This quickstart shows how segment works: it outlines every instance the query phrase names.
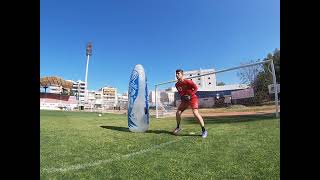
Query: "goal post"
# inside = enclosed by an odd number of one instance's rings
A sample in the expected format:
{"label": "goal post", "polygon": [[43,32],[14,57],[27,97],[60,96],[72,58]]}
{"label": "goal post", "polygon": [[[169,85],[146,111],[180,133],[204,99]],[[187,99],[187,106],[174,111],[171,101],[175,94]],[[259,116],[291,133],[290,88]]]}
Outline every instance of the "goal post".
{"label": "goal post", "polygon": [[[187,79],[197,78],[199,79],[202,77],[214,74],[214,75],[231,72],[235,70],[243,69],[248,68],[253,66],[257,66],[261,65],[266,64],[271,66],[271,72],[269,69],[269,71],[272,75],[272,82],[276,93],[274,93],[275,109],[275,113],[276,117],[279,117],[279,106],[278,93],[276,92],[280,92],[277,89],[276,77],[273,59],[269,59],[263,61],[239,66],[211,72],[207,73],[203,73],[203,74],[190,77],[184,77]],[[154,93],[155,99],[155,112],[156,118],[159,118],[159,106],[162,105],[161,96],[159,87],[163,85],[177,82],[177,80],[172,80],[168,81],[155,84],[155,95]],[[177,101],[178,100],[175,100],[175,105]],[[218,96],[217,94],[217,98],[219,98]]]}

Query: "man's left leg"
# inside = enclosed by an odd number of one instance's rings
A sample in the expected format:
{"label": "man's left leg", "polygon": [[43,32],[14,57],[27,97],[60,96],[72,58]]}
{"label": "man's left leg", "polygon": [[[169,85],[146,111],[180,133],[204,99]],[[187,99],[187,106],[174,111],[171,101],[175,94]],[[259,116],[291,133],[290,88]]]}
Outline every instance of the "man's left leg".
{"label": "man's left leg", "polygon": [[202,117],[199,113],[198,109],[192,109],[194,115],[200,124],[202,128],[203,126],[204,128],[204,121]]}
{"label": "man's left leg", "polygon": [[191,101],[191,105],[193,113],[196,118],[200,124],[202,129],[202,136],[203,138],[207,137],[208,132],[205,130],[204,125],[204,121],[202,117],[199,113],[198,108],[198,99],[195,99]]}

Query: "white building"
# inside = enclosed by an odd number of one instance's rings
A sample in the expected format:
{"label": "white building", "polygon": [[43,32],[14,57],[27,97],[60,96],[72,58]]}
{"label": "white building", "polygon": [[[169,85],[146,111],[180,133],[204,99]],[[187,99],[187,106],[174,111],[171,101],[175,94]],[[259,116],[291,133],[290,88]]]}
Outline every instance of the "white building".
{"label": "white building", "polygon": [[216,71],[213,69],[203,69],[198,70],[184,71],[184,77],[187,78],[191,78],[191,80],[195,82],[195,83],[198,87],[199,88],[198,91],[215,91],[232,90],[248,88],[248,86],[244,84],[234,84],[218,86],[217,85],[216,75],[214,74],[193,78],[192,77],[209,73],[212,73]]}
{"label": "white building", "polygon": [[156,99],[155,99],[157,96],[157,101],[160,102],[160,92],[161,91],[157,90],[157,94],[156,96],[155,91],[150,91],[149,96],[150,107],[151,106],[155,106]]}
{"label": "white building", "polygon": [[102,91],[100,90],[96,91],[95,92],[95,107],[98,108],[102,108],[103,102],[102,95]]}
{"label": "white building", "polygon": [[85,107],[87,109],[93,109],[95,106],[96,102],[96,98],[95,97],[96,93],[97,92],[88,90],[88,96],[87,100],[88,100]]}
{"label": "white building", "polygon": [[174,101],[174,93],[178,91],[177,90],[175,87],[171,87],[169,88],[168,88],[164,91],[160,93],[161,101],[162,102],[165,104],[172,104]]}
{"label": "white building", "polygon": [[47,92],[47,93],[60,94],[62,91],[62,87],[60,86],[51,85],[53,86],[49,86]]}
{"label": "white building", "polygon": [[118,98],[117,106],[121,108],[122,109],[127,109],[128,105],[128,93],[124,93],[122,94],[117,94]]}
{"label": "white building", "polygon": [[85,103],[85,82],[80,80],[77,81],[67,80],[73,82],[73,86],[72,89],[73,93],[77,98],[80,104],[80,105],[84,105]]}
{"label": "white building", "polygon": [[106,86],[102,88],[101,87],[101,92],[102,92],[101,96],[102,100],[102,104],[105,110],[106,109],[112,109],[117,106],[118,100],[117,92],[117,88],[115,88],[110,86]]}
{"label": "white building", "polygon": [[216,86],[216,75],[214,74],[212,74],[195,78],[192,78],[192,77],[215,72],[215,70],[213,69],[199,69],[201,70],[197,70],[185,71],[183,72],[184,76],[184,78],[191,78],[191,80],[195,82],[199,89],[199,91],[209,90],[213,90]]}
{"label": "white building", "polygon": [[231,84],[227,85],[217,86],[214,88],[214,91],[218,91],[233,90],[237,90],[249,88],[249,86],[245,84]]}
{"label": "white building", "polygon": [[169,105],[170,104],[174,102],[174,92],[167,92],[168,100]]}
{"label": "white building", "polygon": [[[163,91],[159,90],[157,92],[157,101],[162,103],[163,104],[170,104],[174,103],[174,93],[177,92],[177,91],[175,87],[171,87]],[[149,101],[151,104],[151,106],[154,106],[155,104],[155,91],[150,91],[149,96]]]}

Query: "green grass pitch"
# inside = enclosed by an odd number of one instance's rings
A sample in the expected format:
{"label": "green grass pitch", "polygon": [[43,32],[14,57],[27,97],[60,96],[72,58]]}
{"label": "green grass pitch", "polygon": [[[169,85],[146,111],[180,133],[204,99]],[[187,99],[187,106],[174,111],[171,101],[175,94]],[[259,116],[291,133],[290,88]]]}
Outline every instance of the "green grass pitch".
{"label": "green grass pitch", "polygon": [[177,137],[171,134],[176,125],[175,117],[159,119],[150,118],[150,129],[144,133],[132,133],[127,129],[127,115],[103,114],[100,118],[97,113],[81,112],[41,111],[40,132],[40,179],[135,179],[139,180],[144,179],[280,179],[280,120],[272,114],[266,115],[231,116],[221,117],[204,117],[205,126],[208,131],[208,137],[204,139],[200,136],[201,128],[194,118],[182,117],[181,127],[183,129]]}

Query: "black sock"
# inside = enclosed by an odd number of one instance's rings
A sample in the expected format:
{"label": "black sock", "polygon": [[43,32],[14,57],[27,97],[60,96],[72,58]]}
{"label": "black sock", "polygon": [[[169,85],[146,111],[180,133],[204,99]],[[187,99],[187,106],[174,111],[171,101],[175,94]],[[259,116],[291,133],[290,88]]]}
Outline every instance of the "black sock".
{"label": "black sock", "polygon": [[179,128],[180,124],[177,124],[177,128]]}
{"label": "black sock", "polygon": [[202,128],[202,132],[206,131],[205,130],[205,128],[204,127],[200,127]]}

